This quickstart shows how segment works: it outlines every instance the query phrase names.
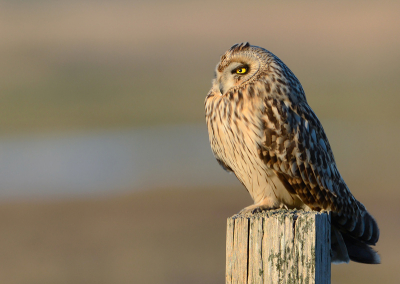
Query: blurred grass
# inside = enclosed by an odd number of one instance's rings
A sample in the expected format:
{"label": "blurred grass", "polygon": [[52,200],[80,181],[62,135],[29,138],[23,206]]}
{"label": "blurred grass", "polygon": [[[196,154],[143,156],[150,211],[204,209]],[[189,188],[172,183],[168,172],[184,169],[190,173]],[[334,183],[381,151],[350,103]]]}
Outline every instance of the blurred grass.
{"label": "blurred grass", "polygon": [[[234,188],[211,188],[192,191],[179,190],[150,191],[104,199],[76,200],[67,200],[55,202],[17,202],[1,205],[0,210],[0,256],[0,282],[12,284],[17,283],[61,283],[98,283],[169,283],[173,284],[196,283],[223,283],[225,266],[225,240],[226,218],[252,202],[247,192],[238,186]],[[397,270],[397,255],[390,253],[397,244],[397,236],[400,232],[397,218],[385,218],[394,213],[399,214],[398,199],[389,200],[382,198],[373,200],[362,199],[379,222],[383,235],[377,247],[382,256],[382,265],[367,265],[352,263],[348,265],[332,265],[332,283],[398,283],[399,277]]]}
{"label": "blurred grass", "polygon": [[[397,75],[400,71],[399,40],[400,21],[396,12],[400,5],[396,2],[388,1],[383,5],[372,2],[337,4],[326,3],[317,5],[311,2],[268,5],[268,18],[262,13],[267,7],[255,1],[245,3],[234,1],[227,11],[224,3],[198,2],[172,2],[167,4],[157,1],[128,3],[124,1],[108,2],[40,1],[36,2],[4,2],[0,14],[0,51],[3,55],[0,62],[0,133],[40,130],[85,129],[112,127],[128,127],[163,123],[200,122],[204,120],[202,105],[213,75],[213,69],[222,53],[236,42],[248,40],[253,44],[262,46],[277,54],[294,72],[303,84],[310,104],[322,119],[339,117],[350,120],[378,119],[383,120],[399,120],[400,116],[397,107],[400,103],[398,92],[400,85]],[[254,13],[253,17],[244,24],[227,27],[223,23],[231,23],[231,18],[240,17],[242,11]],[[250,7],[254,5],[261,8],[255,11]]]}
{"label": "blurred grass", "polygon": [[[131,127],[160,124],[204,122],[203,102],[213,75],[213,69],[222,53],[235,43],[245,41],[264,47],[273,52],[289,66],[303,84],[309,103],[323,122],[332,121],[358,128],[341,127],[341,135],[329,136],[331,125],[325,125],[342,173],[351,189],[377,219],[382,231],[382,237],[377,247],[382,256],[382,265],[372,266],[354,264],[333,266],[332,283],[400,283],[397,265],[399,225],[398,186],[396,182],[400,116],[399,107],[400,39],[400,1],[341,1],[317,3],[313,1],[267,3],[256,1],[167,1],[1,1],[0,9],[0,136],[39,131],[47,132],[80,129]],[[225,219],[251,203],[248,195],[238,184],[238,188],[191,191],[155,191],[105,199],[29,203],[25,202],[3,203],[0,207],[0,283],[222,283],[224,278]]]}

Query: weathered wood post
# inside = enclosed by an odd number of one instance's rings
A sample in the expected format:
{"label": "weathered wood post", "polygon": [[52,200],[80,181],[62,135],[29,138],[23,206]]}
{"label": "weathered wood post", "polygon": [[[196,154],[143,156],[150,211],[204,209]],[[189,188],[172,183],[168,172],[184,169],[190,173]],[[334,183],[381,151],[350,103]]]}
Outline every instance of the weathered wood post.
{"label": "weathered wood post", "polygon": [[261,283],[265,284],[302,283],[329,284],[331,276],[330,241],[330,235],[331,227],[329,214],[323,213],[281,209],[252,214],[238,215],[228,218],[227,223],[226,262],[226,283],[251,284]]}

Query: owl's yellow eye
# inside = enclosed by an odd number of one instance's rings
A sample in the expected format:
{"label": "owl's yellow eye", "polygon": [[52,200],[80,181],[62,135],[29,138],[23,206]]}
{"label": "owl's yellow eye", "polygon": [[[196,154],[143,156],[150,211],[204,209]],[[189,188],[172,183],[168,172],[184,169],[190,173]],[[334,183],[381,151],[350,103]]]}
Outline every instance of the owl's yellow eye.
{"label": "owl's yellow eye", "polygon": [[243,74],[247,73],[248,69],[247,67],[240,67],[236,69],[236,74]]}

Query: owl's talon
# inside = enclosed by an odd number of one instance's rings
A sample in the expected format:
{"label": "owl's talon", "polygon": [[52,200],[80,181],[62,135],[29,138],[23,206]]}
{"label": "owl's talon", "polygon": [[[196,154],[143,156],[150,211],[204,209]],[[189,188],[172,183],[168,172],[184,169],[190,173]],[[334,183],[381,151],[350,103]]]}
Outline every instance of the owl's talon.
{"label": "owl's talon", "polygon": [[289,209],[286,204],[281,204],[280,209],[284,209],[289,210]]}
{"label": "owl's talon", "polygon": [[258,207],[253,210],[252,211],[253,214],[258,213],[262,213],[260,212],[264,211],[264,209],[260,207]]}

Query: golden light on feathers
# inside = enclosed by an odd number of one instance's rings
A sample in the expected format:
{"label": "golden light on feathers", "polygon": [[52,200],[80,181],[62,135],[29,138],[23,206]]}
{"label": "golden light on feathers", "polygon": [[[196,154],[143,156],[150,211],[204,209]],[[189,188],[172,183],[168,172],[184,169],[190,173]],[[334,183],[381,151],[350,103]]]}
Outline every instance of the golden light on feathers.
{"label": "golden light on feathers", "polygon": [[367,263],[380,263],[379,255],[370,246],[375,245],[379,238],[379,230],[376,222],[361,203],[355,199],[338,171],[330,145],[320,121],[307,103],[304,91],[298,79],[280,59],[270,52],[260,47],[252,46],[247,42],[232,46],[222,57],[216,68],[216,75],[205,101],[206,118],[211,146],[214,155],[221,166],[228,171],[233,172],[239,180],[246,188],[254,200],[254,204],[243,209],[241,213],[273,209],[284,207],[318,211],[325,210],[332,212],[332,258],[334,262],[347,262],[351,260]]}

